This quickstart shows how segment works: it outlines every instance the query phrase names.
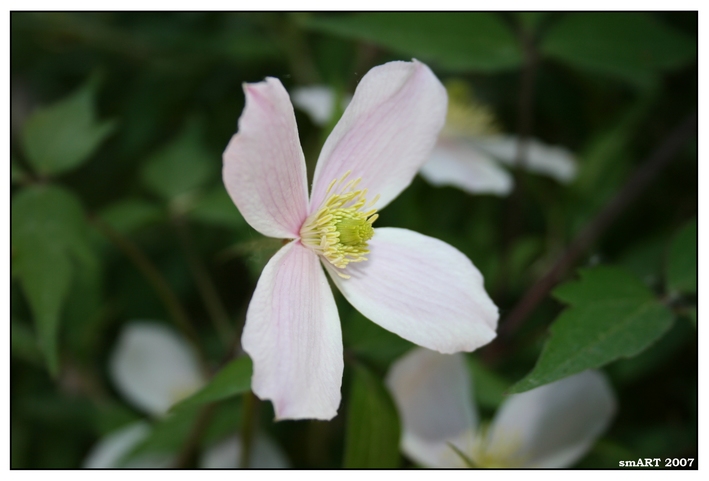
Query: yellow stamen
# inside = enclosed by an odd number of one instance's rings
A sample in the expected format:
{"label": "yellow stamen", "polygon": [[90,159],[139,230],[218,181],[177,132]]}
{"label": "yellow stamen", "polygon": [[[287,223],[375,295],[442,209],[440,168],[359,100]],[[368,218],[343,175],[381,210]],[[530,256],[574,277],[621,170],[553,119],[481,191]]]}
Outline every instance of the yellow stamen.
{"label": "yellow stamen", "polygon": [[446,85],[449,101],[444,133],[451,136],[484,136],[498,133],[499,129],[494,113],[487,107],[476,100],[472,90],[466,82],[459,80],[450,80]]}
{"label": "yellow stamen", "polygon": [[[366,261],[369,251],[367,242],[371,239],[374,233],[372,224],[378,217],[376,210],[371,208],[379,198],[379,194],[368,204],[366,198],[368,189],[356,189],[362,178],[346,181],[351,172],[347,171],[340,179],[333,179],[326,192],[327,198],[320,209],[310,216],[303,225],[300,232],[302,244],[312,249],[338,269],[344,269],[349,263]],[[337,270],[339,277],[349,278],[350,276]]]}

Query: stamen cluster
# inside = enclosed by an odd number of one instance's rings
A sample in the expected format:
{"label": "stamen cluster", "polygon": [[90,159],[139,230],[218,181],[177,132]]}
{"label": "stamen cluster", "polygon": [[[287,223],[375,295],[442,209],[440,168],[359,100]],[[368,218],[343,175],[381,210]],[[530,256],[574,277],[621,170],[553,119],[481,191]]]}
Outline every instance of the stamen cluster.
{"label": "stamen cluster", "polygon": [[[347,171],[340,179],[334,179],[329,186],[326,193],[326,200],[320,208],[306,220],[300,231],[301,243],[325,258],[334,266],[339,269],[344,269],[349,263],[367,261],[366,255],[370,253],[367,242],[375,234],[371,224],[378,218],[377,210],[372,208],[379,198],[379,194],[368,204],[366,199],[367,189],[356,189],[362,179],[359,178],[345,182],[351,172]],[[349,278],[350,276],[339,271],[335,271],[340,277]]]}

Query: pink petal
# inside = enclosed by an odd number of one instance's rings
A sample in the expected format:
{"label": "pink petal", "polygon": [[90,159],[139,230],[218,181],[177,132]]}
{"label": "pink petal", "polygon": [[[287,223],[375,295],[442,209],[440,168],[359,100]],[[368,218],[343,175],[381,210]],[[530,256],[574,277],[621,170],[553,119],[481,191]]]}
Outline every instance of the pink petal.
{"label": "pink petal", "polygon": [[464,141],[451,139],[447,140],[441,139],[434,149],[430,158],[422,167],[419,173],[431,184],[437,186],[451,185],[472,194],[488,193],[498,195],[506,195],[510,193],[513,183],[512,176],[486,154],[475,148],[474,144]]}
{"label": "pink petal", "polygon": [[278,79],[268,77],[264,82],[244,85],[246,105],[240,118],[238,132],[232,138],[223,155],[223,178],[227,191],[245,219],[252,227],[264,235],[279,238],[296,238],[299,234],[300,227],[307,214],[307,183],[305,162],[299,139],[293,108],[286,91]]}
{"label": "pink petal", "polygon": [[415,60],[411,62],[392,62],[373,68],[363,77],[356,90],[352,101],[324,145],[316,167],[311,198],[311,211],[317,209],[325,199],[327,188],[334,179],[341,178],[345,172],[351,171],[350,179],[363,178],[360,187],[369,189],[371,197],[380,194],[380,199],[376,206],[381,209],[408,186],[418,170],[427,159],[444,124],[447,107],[447,95],[444,87],[426,65]]}
{"label": "pink petal", "polygon": [[371,252],[367,261],[348,265],[345,272],[352,278],[341,279],[329,264],[325,264],[330,271],[332,279],[349,302],[366,317],[383,327],[418,345],[444,353],[471,351],[494,340],[498,317],[498,310],[485,291],[482,275],[464,254],[444,242],[409,230],[396,228],[378,228],[369,244]]}
{"label": "pink petal", "polygon": [[262,399],[272,399],[277,419],[331,419],[336,415],[341,396],[340,391],[343,369],[343,348],[339,318],[334,298],[316,255],[296,241],[290,243],[279,250],[264,268],[247,311],[246,323],[242,337],[242,345],[253,361],[252,390]]}
{"label": "pink petal", "polygon": [[451,443],[464,453],[472,452],[474,438],[478,423],[477,414],[473,406],[473,395],[471,377],[462,354],[446,355],[421,348],[417,348],[412,350],[393,364],[387,376],[386,382],[398,409],[402,425],[402,451],[410,458],[423,466],[434,467],[465,467],[465,463],[450,446]]}

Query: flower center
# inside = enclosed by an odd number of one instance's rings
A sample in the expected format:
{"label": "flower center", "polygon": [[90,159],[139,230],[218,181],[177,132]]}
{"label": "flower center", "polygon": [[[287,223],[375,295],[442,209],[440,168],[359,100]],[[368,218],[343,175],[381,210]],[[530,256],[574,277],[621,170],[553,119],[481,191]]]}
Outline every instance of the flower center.
{"label": "flower center", "polygon": [[494,114],[489,108],[478,102],[475,98],[471,88],[463,81],[451,80],[446,85],[449,100],[444,134],[451,136],[484,136],[498,133],[497,121]]}
{"label": "flower center", "polygon": [[[375,234],[371,224],[379,217],[375,210],[371,208],[379,198],[378,194],[368,205],[366,198],[367,189],[356,189],[362,178],[345,182],[351,171],[347,171],[343,177],[332,181],[326,193],[326,200],[320,209],[308,217],[301,228],[300,235],[302,244],[310,248],[338,269],[344,269],[349,263],[367,261],[366,255],[370,253],[367,242]],[[340,277],[349,278],[349,275],[336,271]]]}
{"label": "flower center", "polygon": [[487,425],[482,425],[475,438],[471,455],[471,458],[477,467],[488,468],[522,467],[525,466],[525,457],[520,451],[522,440],[517,433],[504,432],[497,435],[502,437],[493,443]]}

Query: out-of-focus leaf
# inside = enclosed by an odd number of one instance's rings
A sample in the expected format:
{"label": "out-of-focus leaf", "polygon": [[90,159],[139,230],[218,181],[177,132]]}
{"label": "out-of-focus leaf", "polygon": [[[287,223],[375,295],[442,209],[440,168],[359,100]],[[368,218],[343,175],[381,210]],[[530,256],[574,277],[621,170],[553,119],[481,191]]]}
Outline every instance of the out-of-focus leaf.
{"label": "out-of-focus leaf", "polygon": [[168,413],[168,415],[154,424],[152,429],[147,437],[138,444],[128,453],[123,461],[137,458],[143,455],[152,454],[172,454],[177,453],[184,444],[200,414],[200,408],[193,409],[184,409]]}
{"label": "out-of-focus leaf", "polygon": [[664,24],[648,13],[595,12],[593,13],[568,13],[548,30],[540,46],[542,53],[548,56],[585,70],[610,75],[643,85],[651,84],[659,72],[678,68],[691,64],[696,57],[696,45],[692,39]]}
{"label": "out-of-focus leaf", "polygon": [[130,424],[139,420],[140,418],[137,414],[118,402],[107,402],[96,405],[96,409],[92,412],[93,416],[93,422],[97,432],[101,436],[105,436],[120,428]]}
{"label": "out-of-focus leaf", "polygon": [[197,199],[188,214],[192,219],[209,224],[233,229],[245,226],[245,221],[223,186],[219,186]]}
{"label": "out-of-focus leaf", "polygon": [[14,156],[11,155],[11,183],[15,184],[23,182],[27,178],[27,174],[21,166]]}
{"label": "out-of-focus leaf", "polygon": [[354,376],[350,394],[346,433],[344,468],[397,468],[400,462],[399,449],[400,427],[397,411],[391,398],[380,380],[364,368],[360,366],[356,366],[353,371]]}
{"label": "out-of-focus leaf", "polygon": [[686,312],[687,317],[689,318],[695,328],[697,327],[697,308],[698,307],[694,306],[692,307],[687,309]]}
{"label": "out-of-focus leaf", "polygon": [[124,199],[113,204],[102,210],[99,215],[102,220],[112,228],[118,232],[124,234],[130,233],[148,224],[159,220],[163,215],[163,210],[151,202],[140,199]]}
{"label": "out-of-focus leaf", "polygon": [[667,267],[667,282],[668,290],[672,292],[691,293],[696,293],[697,287],[697,224],[695,219],[686,224],[675,236],[670,246]]}
{"label": "out-of-focus leaf", "polygon": [[140,175],[144,185],[152,192],[168,201],[183,194],[189,193],[203,187],[217,172],[221,164],[221,159],[217,156],[213,156],[207,151],[202,143],[199,125],[195,122],[190,122],[178,137],[154,154],[146,161],[141,170]]}
{"label": "out-of-focus leaf", "polygon": [[580,270],[581,279],[564,284],[554,291],[554,297],[572,305],[555,320],[550,329],[551,335],[545,345],[533,371],[511,388],[510,393],[524,392],[588,369],[597,368],[623,357],[633,357],[649,347],[671,327],[674,315],[663,304],[656,300],[652,292],[634,276],[621,269],[605,266]]}
{"label": "out-of-focus leaf", "polygon": [[493,410],[498,408],[502,402],[505,394],[510,385],[510,383],[486,367],[482,363],[471,357],[466,357],[468,367],[472,375],[473,384],[476,405]]}
{"label": "out-of-focus leaf", "polygon": [[657,284],[661,278],[666,241],[661,237],[644,239],[627,250],[621,257],[619,261],[621,265],[640,278],[644,282],[649,285]]}
{"label": "out-of-focus leaf", "polygon": [[202,445],[207,446],[211,445],[224,438],[239,432],[243,416],[241,399],[240,397],[226,400],[220,403],[216,406],[205,431],[202,440]]}
{"label": "out-of-focus leaf", "polygon": [[303,17],[303,23],[307,28],[331,34],[375,43],[403,55],[413,57],[451,71],[479,71],[492,72],[512,69],[519,65],[522,57],[518,43],[513,32],[497,14],[480,12],[476,13],[398,13],[366,13]]}
{"label": "out-of-focus leaf", "polygon": [[12,240],[14,273],[19,279],[32,311],[41,348],[46,358],[50,373],[58,373],[58,336],[61,311],[71,286],[73,268],[72,257],[83,262],[94,262],[87,239],[87,228],[82,208],[78,200],[72,193],[55,186],[39,186],[25,189],[12,200]]}
{"label": "out-of-focus leaf", "polygon": [[252,365],[251,359],[245,356],[234,360],[229,363],[211,379],[209,383],[199,391],[176,405],[170,410],[173,411],[199,406],[211,402],[217,401],[241,394],[249,390],[251,385]]}
{"label": "out-of-focus leaf", "polygon": [[414,346],[410,342],[382,328],[364,317],[353,308],[343,324],[343,339],[346,349],[350,350],[359,358],[365,359],[385,370],[391,363]]}
{"label": "out-of-focus leaf", "polygon": [[42,365],[43,361],[42,354],[38,347],[36,338],[30,327],[19,321],[11,320],[11,353],[13,358],[21,359],[30,363]]}
{"label": "out-of-focus leaf", "polygon": [[89,81],[77,91],[66,98],[33,113],[26,123],[21,135],[21,143],[27,159],[37,172],[44,175],[55,175],[76,168],[88,159],[105,139],[112,133],[116,125],[114,121],[97,121],[95,114],[95,82]]}

